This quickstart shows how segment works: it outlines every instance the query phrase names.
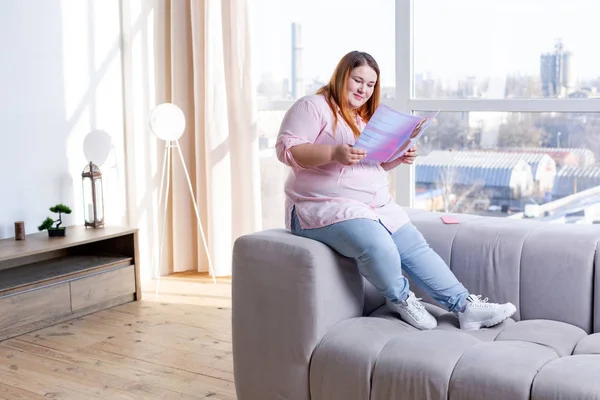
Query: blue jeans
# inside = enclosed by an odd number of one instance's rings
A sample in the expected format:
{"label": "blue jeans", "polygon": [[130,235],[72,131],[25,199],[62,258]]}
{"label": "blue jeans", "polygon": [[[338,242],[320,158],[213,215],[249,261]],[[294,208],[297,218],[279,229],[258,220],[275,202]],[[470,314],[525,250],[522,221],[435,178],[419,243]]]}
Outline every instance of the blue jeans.
{"label": "blue jeans", "polygon": [[395,303],[407,299],[409,292],[409,282],[402,272],[403,268],[410,278],[446,309],[453,312],[461,309],[469,292],[457,279],[439,255],[433,251],[422,235],[411,222],[407,223],[392,234],[380,222],[369,219],[352,219],[314,229],[302,229],[294,209],[292,216],[291,230],[293,234],[322,242],[344,256],[355,259],[360,273],[380,291],[384,297]]}

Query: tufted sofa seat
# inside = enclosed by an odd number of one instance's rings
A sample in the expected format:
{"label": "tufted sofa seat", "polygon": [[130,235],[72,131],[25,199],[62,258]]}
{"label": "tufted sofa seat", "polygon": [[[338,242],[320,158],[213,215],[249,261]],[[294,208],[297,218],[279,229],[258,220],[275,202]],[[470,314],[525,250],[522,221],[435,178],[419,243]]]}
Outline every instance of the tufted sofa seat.
{"label": "tufted sofa seat", "polygon": [[436,307],[427,307],[438,319],[440,326],[432,331],[421,332],[399,320],[383,306],[368,317],[351,318],[337,324],[328,331],[313,353],[310,368],[311,399],[560,399],[577,399],[600,398],[600,334],[589,335],[581,328],[561,322],[546,320],[508,321],[494,328],[477,331],[460,331],[455,316],[447,313]]}
{"label": "tufted sofa seat", "polygon": [[495,302],[512,301],[518,310],[514,317],[493,328],[471,331],[460,331],[456,316],[438,307],[413,284],[413,289],[438,321],[438,327],[431,331],[419,331],[400,320],[388,310],[378,292],[359,275],[352,261],[344,258],[318,242],[296,237],[283,230],[265,231],[240,238],[233,248],[233,355],[237,395],[240,400],[267,399],[338,400],[363,399],[503,399],[600,399],[600,294],[599,253],[600,227],[457,215],[460,221],[457,225],[442,225],[439,214],[407,209],[412,221],[470,291],[488,297]]}

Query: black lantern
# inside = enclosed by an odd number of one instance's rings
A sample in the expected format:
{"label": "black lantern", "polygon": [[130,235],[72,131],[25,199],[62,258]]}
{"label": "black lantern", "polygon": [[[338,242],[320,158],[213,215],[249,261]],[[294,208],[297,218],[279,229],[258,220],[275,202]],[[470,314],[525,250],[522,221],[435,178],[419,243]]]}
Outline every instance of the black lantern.
{"label": "black lantern", "polygon": [[104,214],[103,195],[102,174],[98,166],[90,162],[84,169],[82,173],[83,204],[84,210],[85,227],[91,227],[96,228],[104,226]]}

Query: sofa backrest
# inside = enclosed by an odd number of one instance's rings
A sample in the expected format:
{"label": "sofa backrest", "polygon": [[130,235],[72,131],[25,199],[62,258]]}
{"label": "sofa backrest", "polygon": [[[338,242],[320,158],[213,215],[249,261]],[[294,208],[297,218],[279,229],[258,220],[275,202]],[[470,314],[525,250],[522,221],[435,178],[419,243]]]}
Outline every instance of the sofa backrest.
{"label": "sofa backrest", "polygon": [[[547,319],[565,322],[582,328],[587,332],[600,332],[600,274],[595,270],[600,263],[600,227],[592,225],[557,224],[538,221],[483,217],[468,215],[456,215],[460,224],[443,224],[440,217],[444,214],[407,209],[412,222],[422,233],[430,245],[446,262],[457,277],[471,293],[480,294],[494,302],[512,301],[518,310],[513,319],[518,320]],[[365,307],[379,302],[377,293],[372,290],[366,290]],[[427,301],[434,301],[413,285],[413,291]]]}

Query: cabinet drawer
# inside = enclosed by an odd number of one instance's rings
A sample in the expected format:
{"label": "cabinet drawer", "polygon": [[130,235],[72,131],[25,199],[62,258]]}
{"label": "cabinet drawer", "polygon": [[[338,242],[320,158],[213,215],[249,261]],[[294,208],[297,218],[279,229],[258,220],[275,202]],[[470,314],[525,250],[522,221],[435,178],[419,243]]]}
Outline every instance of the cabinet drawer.
{"label": "cabinet drawer", "polygon": [[74,280],[70,282],[71,292],[71,306],[73,311],[79,310],[125,295],[135,293],[135,267],[133,265],[97,274],[85,278]]}
{"label": "cabinet drawer", "polygon": [[0,298],[0,337],[4,337],[3,333],[12,332],[26,332],[30,326],[41,321],[48,321],[57,320],[65,314],[69,314],[71,310],[70,299],[70,290],[68,282],[40,288],[29,291]]}

